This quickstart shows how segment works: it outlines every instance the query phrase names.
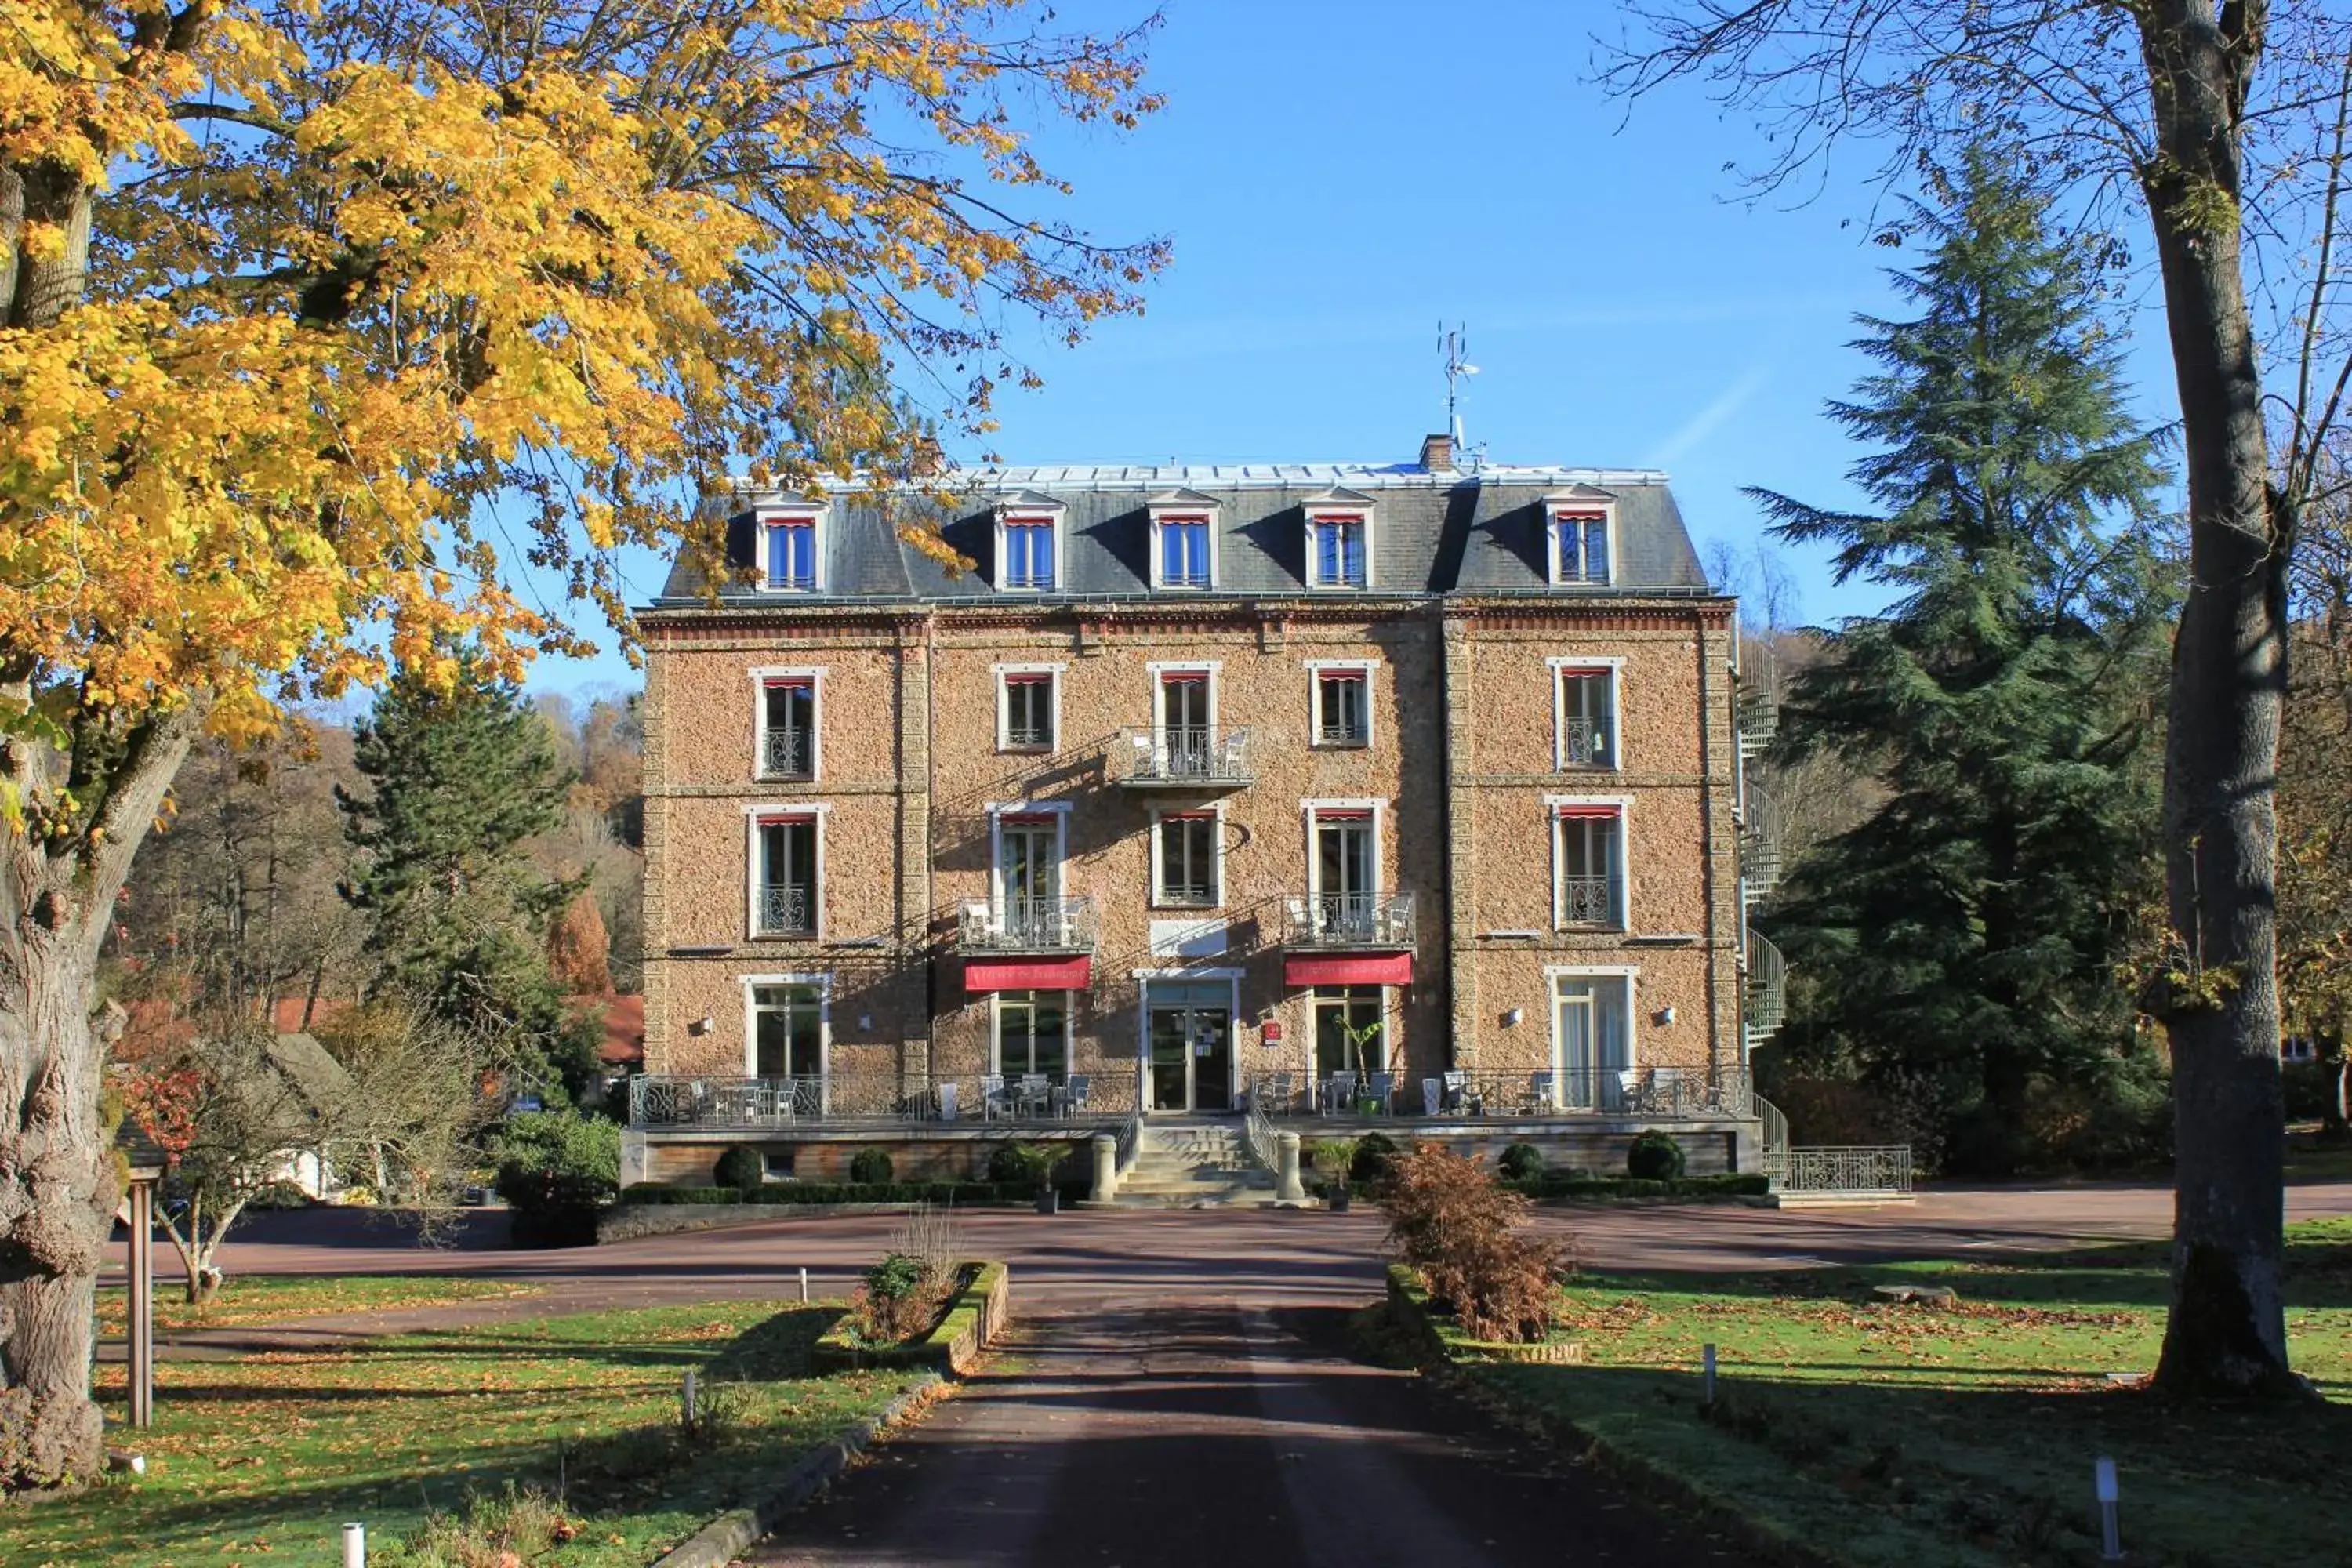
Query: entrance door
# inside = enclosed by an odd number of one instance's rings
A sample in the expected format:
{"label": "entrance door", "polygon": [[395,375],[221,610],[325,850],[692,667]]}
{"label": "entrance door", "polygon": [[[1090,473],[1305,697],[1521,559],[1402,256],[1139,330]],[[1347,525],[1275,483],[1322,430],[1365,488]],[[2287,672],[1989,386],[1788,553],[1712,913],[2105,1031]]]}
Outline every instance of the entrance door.
{"label": "entrance door", "polygon": [[1148,983],[1146,995],[1146,1051],[1150,1110],[1158,1110],[1227,1111],[1234,1104],[1230,991],[1223,984]]}

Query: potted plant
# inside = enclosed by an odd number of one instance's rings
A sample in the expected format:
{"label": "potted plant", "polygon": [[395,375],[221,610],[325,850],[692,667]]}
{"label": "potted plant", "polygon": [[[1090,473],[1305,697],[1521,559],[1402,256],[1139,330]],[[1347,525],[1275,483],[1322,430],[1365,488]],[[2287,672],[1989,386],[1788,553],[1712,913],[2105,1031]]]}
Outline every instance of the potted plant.
{"label": "potted plant", "polygon": [[1359,1141],[1349,1138],[1325,1138],[1315,1141],[1309,1149],[1315,1170],[1325,1173],[1324,1194],[1328,1206],[1333,1212],[1348,1212],[1351,1200],[1350,1170]]}
{"label": "potted plant", "polygon": [[1006,1163],[1020,1173],[1020,1179],[1033,1183],[1036,1188],[1035,1205],[1037,1214],[1047,1215],[1057,1214],[1059,1193],[1053,1184],[1053,1174],[1064,1158],[1066,1151],[1059,1146],[1032,1142],[1018,1142],[1007,1146],[1004,1152]]}
{"label": "potted plant", "polygon": [[1381,1100],[1370,1092],[1372,1071],[1370,1065],[1371,1048],[1383,1032],[1383,1021],[1374,1020],[1361,1026],[1343,1026],[1349,1056],[1354,1066],[1359,1091],[1354,1107],[1358,1115],[1368,1118],[1381,1114],[1386,1108]]}

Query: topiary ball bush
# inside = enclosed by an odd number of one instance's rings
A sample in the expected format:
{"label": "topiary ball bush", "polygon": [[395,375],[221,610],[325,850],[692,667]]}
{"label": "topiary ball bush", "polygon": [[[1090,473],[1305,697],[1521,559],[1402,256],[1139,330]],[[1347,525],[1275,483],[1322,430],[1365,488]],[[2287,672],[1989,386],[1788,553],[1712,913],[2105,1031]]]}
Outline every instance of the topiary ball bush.
{"label": "topiary ball bush", "polygon": [[1508,1181],[1525,1181],[1539,1177],[1545,1173],[1545,1163],[1541,1152],[1534,1145],[1522,1142],[1511,1143],[1501,1154],[1498,1164],[1500,1174]]}
{"label": "topiary ball bush", "polygon": [[1672,1134],[1652,1128],[1637,1134],[1630,1146],[1627,1157],[1627,1173],[1633,1178],[1645,1180],[1674,1180],[1685,1174],[1686,1161],[1683,1149]]}
{"label": "topiary ball bush", "polygon": [[893,1163],[887,1152],[879,1149],[864,1149],[850,1160],[848,1170],[851,1183],[862,1184],[878,1184],[890,1183],[893,1178]]}
{"label": "topiary ball bush", "polygon": [[764,1160],[759,1151],[749,1146],[738,1145],[727,1149],[718,1159],[715,1169],[715,1185],[741,1190],[760,1187],[764,1184]]}
{"label": "topiary ball bush", "polygon": [[987,1166],[987,1180],[1004,1185],[1016,1185],[1029,1179],[1023,1158],[1015,1143],[1004,1143],[997,1146],[990,1155]]}
{"label": "topiary ball bush", "polygon": [[1400,1146],[1384,1135],[1375,1131],[1363,1135],[1358,1142],[1349,1170],[1350,1180],[1356,1186],[1370,1186],[1385,1181]]}

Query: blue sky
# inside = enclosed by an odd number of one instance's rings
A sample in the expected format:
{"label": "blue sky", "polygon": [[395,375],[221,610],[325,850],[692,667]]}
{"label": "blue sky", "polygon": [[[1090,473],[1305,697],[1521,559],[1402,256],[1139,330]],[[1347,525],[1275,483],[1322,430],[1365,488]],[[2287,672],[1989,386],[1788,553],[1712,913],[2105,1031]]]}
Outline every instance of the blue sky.
{"label": "blue sky", "polygon": [[[1152,80],[1170,104],[1130,136],[1063,129],[1040,139],[1050,166],[1078,188],[1057,210],[1107,239],[1167,234],[1175,251],[1142,316],[1107,323],[1082,347],[1035,350],[1044,390],[1003,395],[994,448],[1011,462],[1409,459],[1444,417],[1437,322],[1465,322],[1476,376],[1465,382],[1465,433],[1495,460],[1665,468],[1696,537],[1751,546],[1759,523],[1741,488],[1755,484],[1828,503],[1852,499],[1842,475],[1855,454],[1821,409],[1860,372],[1853,315],[1895,309],[1882,269],[1901,256],[1867,241],[1879,202],[1863,152],[1846,153],[1809,201],[1747,204],[1726,165],[1751,143],[1751,128],[1686,91],[1624,106],[1589,83],[1591,31],[1615,16],[1601,0],[1435,5],[1376,0],[1171,0],[1152,47]],[[1797,618],[1816,623],[1878,607],[1867,584],[1833,589],[1817,556],[1782,552],[1797,584]],[[2159,324],[2142,308],[2131,365],[2147,418],[2169,417]],[[615,653],[594,661],[543,660],[534,689],[580,691],[636,684]],[[1061,19],[1100,28],[1136,19],[1143,7],[1113,0],[1070,0]],[[657,563],[631,573],[640,594],[658,585]]]}

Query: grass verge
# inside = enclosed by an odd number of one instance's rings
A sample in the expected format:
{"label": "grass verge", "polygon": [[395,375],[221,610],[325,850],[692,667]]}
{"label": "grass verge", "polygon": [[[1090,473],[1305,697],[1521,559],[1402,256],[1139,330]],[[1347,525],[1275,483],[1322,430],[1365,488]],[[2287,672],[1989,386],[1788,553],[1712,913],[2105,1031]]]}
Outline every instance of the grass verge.
{"label": "grass verge", "polygon": [[[2044,1257],[1892,1265],[1750,1277],[1589,1277],[1564,1292],[1568,1332],[1584,1344],[1584,1365],[1509,1364],[1449,1346],[1460,1379],[1623,1469],[1740,1515],[1761,1541],[1804,1543],[1790,1555],[1851,1563],[1953,1568],[2093,1563],[2099,1557],[2090,1482],[2095,1456],[2115,1457],[2121,1475],[2124,1540],[2135,1563],[2210,1568],[2259,1559],[2280,1568],[2345,1562],[2342,1522],[2352,1502],[2352,1220],[2300,1223],[2289,1231],[2289,1330],[2298,1364],[2327,1402],[2293,1410],[2170,1405],[2109,1378],[2151,1369],[2163,1332],[2167,1248],[2151,1245],[2104,1247]],[[1892,1302],[1874,1289],[1888,1284],[1950,1286],[1960,1299],[1949,1306]],[[1701,1346],[1717,1344],[1721,1381],[1714,1405],[1701,1404]]]}
{"label": "grass verge", "polygon": [[[146,1568],[333,1563],[341,1521],[368,1524],[373,1562],[400,1563],[394,1539],[427,1519],[519,1486],[559,1495],[576,1534],[528,1562],[530,1568],[640,1568],[851,1421],[877,1414],[915,1380],[904,1371],[810,1375],[810,1349],[839,1308],[733,1302],[512,1321],[370,1342],[352,1351],[266,1353],[221,1363],[167,1362],[159,1369],[158,1426],[136,1439],[150,1466],[144,1479],[117,1478],[79,1496],[0,1512],[0,1562],[20,1568],[137,1563]],[[679,1431],[677,1390],[687,1368],[700,1373],[704,1420],[693,1434]],[[121,1368],[105,1367],[101,1398],[120,1401]]]}
{"label": "grass verge", "polygon": [[[405,1276],[287,1277],[255,1276],[234,1279],[204,1308],[188,1303],[178,1280],[158,1279],[155,1289],[155,1323],[162,1330],[242,1327],[336,1313],[396,1310],[536,1294],[539,1287],[527,1283],[455,1277]],[[116,1338],[127,1331],[127,1286],[118,1283],[102,1288],[97,1296],[100,1334]]]}

